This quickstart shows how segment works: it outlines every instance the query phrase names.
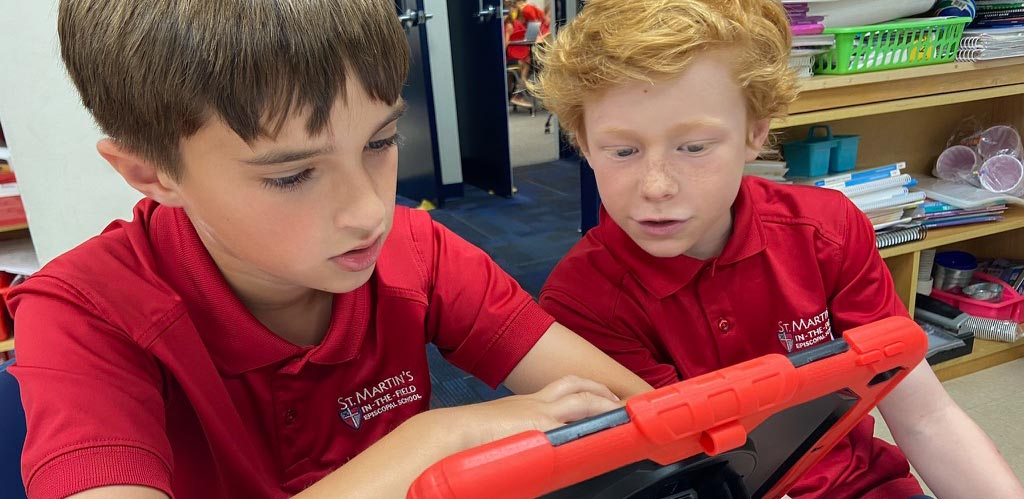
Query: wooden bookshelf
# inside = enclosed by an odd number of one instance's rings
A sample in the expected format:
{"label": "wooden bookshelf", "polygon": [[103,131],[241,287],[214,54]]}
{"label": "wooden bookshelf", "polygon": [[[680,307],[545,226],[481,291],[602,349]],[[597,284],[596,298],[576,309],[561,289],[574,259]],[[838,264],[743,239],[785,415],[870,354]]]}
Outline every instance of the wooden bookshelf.
{"label": "wooden bookshelf", "polygon": [[972,63],[954,63],[850,75],[823,75],[801,81],[799,85],[800,97],[790,109],[790,114],[795,115],[838,108],[884,102],[892,102],[919,97],[934,96],[1024,83],[1024,76],[1019,59],[1010,58],[1000,60]]}
{"label": "wooden bookshelf", "polygon": [[[800,94],[788,117],[773,123],[773,130],[780,141],[806,137],[810,125],[828,123],[836,135],[859,134],[858,170],[903,161],[907,162],[907,174],[929,175],[936,159],[965,118],[974,117],[981,126],[1008,124],[1024,130],[1024,57],[974,63],[955,63],[844,76],[817,76],[800,82]],[[910,312],[914,310],[921,250],[929,249],[961,249],[983,257],[1024,258],[1024,210],[1024,206],[1007,209],[1003,221],[931,230],[924,240],[884,249],[879,252],[892,273],[897,293]],[[950,379],[1024,356],[1024,341],[1012,344],[976,340],[973,354],[933,366],[941,380]]]}
{"label": "wooden bookshelf", "polygon": [[4,226],[0,227],[0,233],[7,233],[12,232],[27,231],[29,225],[25,224],[17,224],[19,225]]}
{"label": "wooden bookshelf", "polygon": [[12,338],[8,340],[0,341],[0,353],[14,351],[15,340]]}
{"label": "wooden bookshelf", "polygon": [[994,235],[1024,227],[1024,208],[1012,206],[1005,213],[1002,221],[955,227],[941,228],[930,230],[925,239],[880,250],[882,257],[887,258],[939,247],[951,245],[973,239]]}
{"label": "wooden bookshelf", "polygon": [[945,381],[1018,359],[1024,358],[1024,338],[1012,344],[975,339],[972,354],[954,359],[934,365],[933,369],[940,380]]}
{"label": "wooden bookshelf", "polygon": [[957,103],[987,100],[999,97],[1018,95],[1024,93],[1024,83],[1020,84],[962,91],[950,93],[907,98],[812,111],[795,114],[779,121],[772,127],[779,128],[833,121],[866,116],[871,116],[902,111],[926,108]]}

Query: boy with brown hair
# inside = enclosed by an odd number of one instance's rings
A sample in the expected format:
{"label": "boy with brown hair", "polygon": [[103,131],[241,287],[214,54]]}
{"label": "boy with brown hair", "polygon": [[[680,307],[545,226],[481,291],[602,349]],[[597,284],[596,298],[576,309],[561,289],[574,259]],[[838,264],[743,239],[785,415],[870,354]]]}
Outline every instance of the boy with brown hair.
{"label": "boy with brown hair", "polygon": [[[619,406],[618,400],[650,386],[556,322],[484,254],[419,212],[395,207],[397,121],[405,107],[400,95],[408,64],[408,47],[391,0],[226,1],[62,0],[58,11],[62,57],[85,105],[109,137],[98,144],[99,152],[145,199],[136,206],[134,220],[113,222],[103,233],[54,260],[10,295],[18,336],[17,367],[29,429],[23,453],[23,475],[30,497],[403,497],[414,477],[429,464],[458,450],[527,429],[547,429]],[[425,343],[434,342],[449,360],[493,386],[503,382],[519,395],[479,405],[428,411],[430,388]]]}
{"label": "boy with brown hair", "polygon": [[[796,95],[793,76],[786,65],[791,40],[783,7],[773,0],[592,0],[543,54],[538,94],[586,158],[595,174],[603,205],[600,223],[559,262],[542,291],[541,304],[548,312],[655,386],[662,386],[766,354],[795,352],[832,339],[846,330],[890,316],[908,314],[895,293],[890,276],[875,247],[873,229],[863,214],[840,193],[824,189],[780,185],[742,175],[744,162],[755,159],[769,135],[771,119],[782,116]],[[793,498],[908,498],[922,493],[901,448],[939,498],[1023,497],[1024,491],[990,440],[950,398],[926,363],[922,363],[879,406],[901,449],[872,438],[873,422],[867,417],[789,492]]]}

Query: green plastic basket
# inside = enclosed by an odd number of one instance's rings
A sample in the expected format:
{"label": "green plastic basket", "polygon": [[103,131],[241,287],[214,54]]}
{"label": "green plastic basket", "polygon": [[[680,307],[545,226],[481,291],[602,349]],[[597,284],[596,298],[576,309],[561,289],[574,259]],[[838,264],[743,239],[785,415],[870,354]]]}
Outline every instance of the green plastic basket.
{"label": "green plastic basket", "polygon": [[836,44],[832,51],[816,56],[815,74],[851,74],[944,63],[955,60],[964,28],[971,19],[964,17],[950,17],[948,18],[908,19],[867,26],[825,29],[825,33],[836,35]]}

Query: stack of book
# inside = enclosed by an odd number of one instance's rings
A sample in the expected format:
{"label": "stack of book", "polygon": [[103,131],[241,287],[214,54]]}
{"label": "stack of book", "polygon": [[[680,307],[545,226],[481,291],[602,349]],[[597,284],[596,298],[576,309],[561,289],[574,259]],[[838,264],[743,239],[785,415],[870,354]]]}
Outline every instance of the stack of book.
{"label": "stack of book", "polygon": [[1024,2],[1008,0],[976,0],[976,15],[969,28],[999,28],[1024,26]]}
{"label": "stack of book", "polygon": [[792,34],[795,35],[814,35],[822,33],[826,27],[822,23],[824,16],[812,16],[808,15],[809,7],[807,2],[784,3]]}
{"label": "stack of book", "polygon": [[822,16],[808,16],[808,2],[789,2],[784,4],[789,20],[792,37],[792,48],[789,59],[789,65],[795,72],[798,77],[805,78],[813,76],[813,71],[816,55],[826,52],[835,46],[835,36],[830,34],[822,34],[825,28]]}
{"label": "stack of book", "polygon": [[910,191],[916,182],[910,175],[903,173],[907,165],[903,162],[874,168],[814,178],[792,179],[795,183],[837,190],[843,193],[863,212],[867,215],[876,230],[912,221],[909,211],[920,205],[925,199],[925,193]]}
{"label": "stack of book", "polygon": [[746,163],[744,167],[744,175],[760,177],[778,183],[791,183],[785,176],[788,171],[785,161],[778,161],[758,159],[752,162]]}
{"label": "stack of book", "polygon": [[1002,220],[1007,207],[1006,203],[997,203],[976,207],[966,208],[935,200],[928,199],[912,212],[912,220],[930,228],[937,228],[997,221]]}
{"label": "stack of book", "polygon": [[957,55],[957,60],[961,62],[967,62],[1024,56],[1024,26],[1009,26],[998,28],[973,28],[965,30]]}

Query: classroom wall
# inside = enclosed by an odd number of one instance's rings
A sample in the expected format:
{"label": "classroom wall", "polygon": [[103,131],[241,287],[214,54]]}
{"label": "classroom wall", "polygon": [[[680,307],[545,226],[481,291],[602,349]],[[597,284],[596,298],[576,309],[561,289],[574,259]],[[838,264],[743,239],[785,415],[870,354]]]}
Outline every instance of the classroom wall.
{"label": "classroom wall", "polygon": [[0,0],[0,118],[12,156],[11,164],[17,176],[30,226],[30,231],[41,264],[99,233],[112,219],[130,217],[133,205],[142,196],[129,187],[96,152],[95,145],[102,135],[82,106],[60,63],[56,31],[56,0]]}

